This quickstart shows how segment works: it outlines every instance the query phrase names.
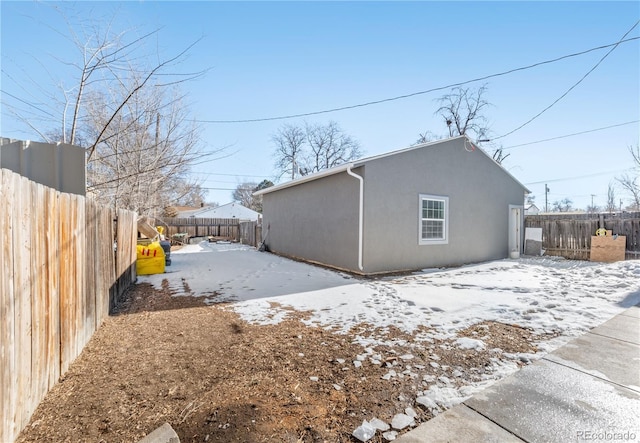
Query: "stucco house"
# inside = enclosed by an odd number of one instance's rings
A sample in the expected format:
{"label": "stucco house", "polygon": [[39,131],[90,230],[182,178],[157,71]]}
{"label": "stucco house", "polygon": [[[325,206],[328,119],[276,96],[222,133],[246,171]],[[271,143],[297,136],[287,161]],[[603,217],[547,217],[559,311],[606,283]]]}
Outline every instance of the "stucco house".
{"label": "stucco house", "polygon": [[238,219],[244,221],[258,221],[262,217],[260,213],[244,206],[236,202],[232,202],[227,204],[215,207],[208,207],[208,206],[193,210],[179,211],[178,217],[183,218],[192,217],[201,218]]}
{"label": "stucco house", "polygon": [[526,204],[524,208],[525,212],[525,215],[538,215],[540,212],[539,208],[534,204],[532,203],[528,204]]}
{"label": "stucco house", "polygon": [[530,191],[465,135],[453,138],[427,143],[359,160],[280,184],[254,193],[263,196],[263,241],[271,252],[361,274],[384,273],[463,264],[516,256],[523,250],[524,195]]}

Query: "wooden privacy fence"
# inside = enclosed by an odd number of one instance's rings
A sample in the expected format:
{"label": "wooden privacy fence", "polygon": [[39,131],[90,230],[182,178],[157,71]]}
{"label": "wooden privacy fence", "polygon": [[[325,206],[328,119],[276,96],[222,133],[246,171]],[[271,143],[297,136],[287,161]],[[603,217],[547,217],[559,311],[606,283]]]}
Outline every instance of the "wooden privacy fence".
{"label": "wooden privacy fence", "polygon": [[187,233],[189,238],[194,237],[205,237],[210,236],[223,238],[228,240],[239,241],[240,237],[240,233],[239,228],[240,220],[236,219],[204,218],[172,218],[162,219],[168,228],[168,237],[171,238],[174,234]]}
{"label": "wooden privacy fence", "polygon": [[602,228],[613,231],[614,235],[626,235],[626,248],[625,255],[626,259],[640,258],[640,212],[612,214],[571,214],[529,215],[525,217],[525,227],[542,228],[542,247],[547,255],[560,256],[571,259],[589,260],[591,247],[591,236],[595,235],[597,229]]}
{"label": "wooden privacy fence", "polygon": [[261,235],[262,230],[262,226],[257,222],[253,221],[247,222],[239,222],[239,231],[240,243],[257,247],[262,240]]}
{"label": "wooden privacy fence", "polygon": [[[33,182],[6,169],[0,169],[0,442],[13,442],[28,422],[37,405],[78,355],[126,289],[135,279],[136,239],[136,213],[122,210],[117,211],[117,222],[114,227],[115,212],[81,196],[63,193]],[[113,250],[117,238],[117,251]]]}

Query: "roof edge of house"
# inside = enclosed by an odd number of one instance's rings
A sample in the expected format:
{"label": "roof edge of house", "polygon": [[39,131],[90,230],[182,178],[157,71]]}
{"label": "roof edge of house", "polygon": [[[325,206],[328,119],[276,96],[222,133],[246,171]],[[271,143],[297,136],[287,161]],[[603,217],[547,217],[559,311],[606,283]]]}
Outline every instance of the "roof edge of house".
{"label": "roof edge of house", "polygon": [[299,185],[300,184],[318,179],[327,176],[333,175],[347,170],[349,166],[355,163],[359,163],[361,161],[355,161],[357,162],[347,163],[342,165],[327,169],[286,182],[267,188],[254,192],[253,195],[258,196],[283,189]]}
{"label": "roof edge of house", "polygon": [[529,189],[511,174],[506,168],[496,161],[483,149],[475,144],[466,134],[458,136],[422,143],[357,160],[311,174],[283,183],[264,189],[254,192],[253,195],[258,196],[295,186],[304,183],[340,173],[346,171],[349,167],[354,168],[361,166],[368,162],[375,160],[429,146],[462,138],[466,139],[481,151],[485,155],[488,157],[510,177],[524,189],[526,193],[532,193]]}

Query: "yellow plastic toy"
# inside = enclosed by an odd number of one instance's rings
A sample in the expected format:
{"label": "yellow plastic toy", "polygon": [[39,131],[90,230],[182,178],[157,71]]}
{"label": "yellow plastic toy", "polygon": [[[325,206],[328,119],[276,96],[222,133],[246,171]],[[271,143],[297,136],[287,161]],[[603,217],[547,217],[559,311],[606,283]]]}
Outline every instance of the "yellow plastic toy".
{"label": "yellow plastic toy", "polygon": [[163,249],[159,242],[152,242],[147,245],[137,245],[137,252],[136,271],[138,275],[160,274],[165,272],[165,254]]}

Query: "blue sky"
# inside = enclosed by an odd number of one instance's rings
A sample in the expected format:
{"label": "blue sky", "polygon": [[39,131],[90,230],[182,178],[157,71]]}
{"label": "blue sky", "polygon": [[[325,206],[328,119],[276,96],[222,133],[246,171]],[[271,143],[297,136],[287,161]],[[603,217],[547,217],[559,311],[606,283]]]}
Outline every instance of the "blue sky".
{"label": "blue sky", "polygon": [[[1,2],[2,102],[12,103],[9,94],[29,100],[60,83],[72,84],[72,72],[59,61],[74,59],[73,46],[61,35],[67,28],[56,8],[64,10],[71,20],[90,17],[101,23],[112,20],[114,28],[141,35],[159,27],[158,52],[171,57],[202,36],[180,68],[184,72],[212,68],[205,77],[185,85],[194,120],[228,120],[262,118],[311,112],[351,105],[422,91],[497,73],[616,42],[640,19],[640,2],[175,2],[67,2]],[[638,144],[640,111],[640,39],[619,45],[583,82],[536,120],[499,141],[505,148],[555,137],[630,122],[615,128],[513,148],[503,165],[532,191],[539,207],[544,207],[544,182],[550,187],[549,202],[569,197],[581,209],[592,203],[605,204],[608,184],[632,164],[626,147]],[[195,166],[196,175],[209,190],[209,200],[225,204],[238,183],[275,177],[272,136],[283,123],[295,124],[336,122],[360,143],[367,156],[407,147],[426,129],[441,134],[446,131],[442,122],[434,113],[438,106],[435,100],[448,91],[441,91],[371,106],[289,120],[235,124],[202,124],[207,149],[214,150],[227,145],[230,156]],[[489,108],[486,113],[494,137],[512,131],[551,104],[591,69],[609,49],[602,50],[487,80]],[[37,140],[37,136],[11,117],[3,106],[0,134],[5,137]],[[24,90],[25,72],[41,87]],[[627,36],[640,37],[640,25]],[[619,189],[618,198],[627,199]]]}

